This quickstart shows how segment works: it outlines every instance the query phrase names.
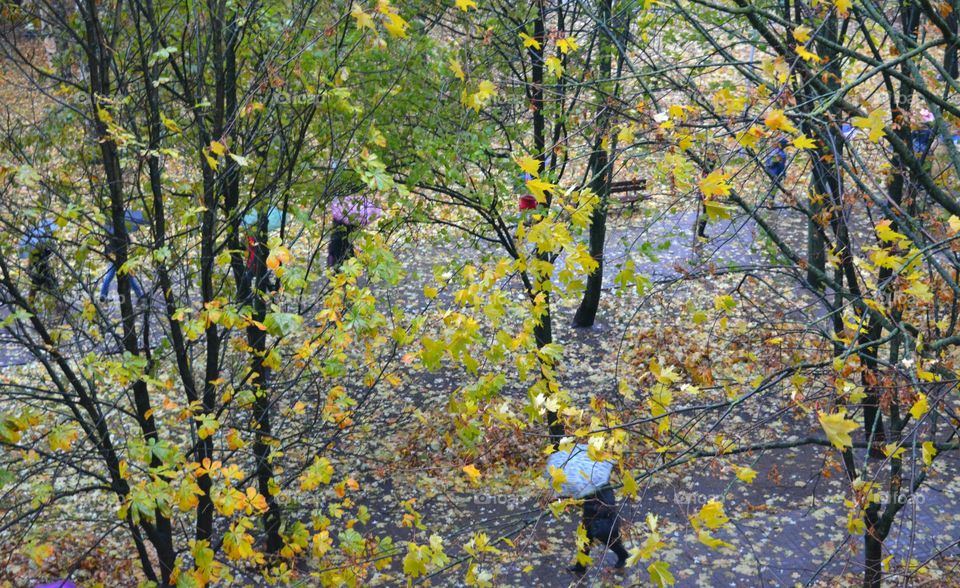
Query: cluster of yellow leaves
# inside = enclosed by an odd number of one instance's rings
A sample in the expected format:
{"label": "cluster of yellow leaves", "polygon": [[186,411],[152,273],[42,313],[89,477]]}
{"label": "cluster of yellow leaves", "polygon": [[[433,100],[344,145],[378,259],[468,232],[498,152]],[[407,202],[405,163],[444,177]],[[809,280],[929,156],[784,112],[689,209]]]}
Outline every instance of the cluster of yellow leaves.
{"label": "cluster of yellow leaves", "polygon": [[[646,522],[648,533],[641,545],[630,550],[630,555],[626,561],[627,566],[634,566],[641,560],[650,560],[656,552],[668,544],[663,541],[658,529],[658,517],[649,512],[646,517]],[[669,564],[662,561],[652,561],[647,568],[651,584],[661,588],[675,584],[675,580],[669,569]]]}
{"label": "cluster of yellow leaves", "polygon": [[771,109],[765,116],[764,122],[767,127],[773,130],[793,134],[797,132],[797,129],[792,125],[782,109]]}
{"label": "cluster of yellow leaves", "polygon": [[[382,22],[383,26],[391,36],[398,38],[406,38],[409,23],[398,14],[390,5],[389,0],[378,0],[377,6],[377,10],[382,16]],[[375,22],[372,16],[364,11],[360,5],[355,3],[351,9],[351,14],[358,29],[368,29],[376,34],[376,29]]]}
{"label": "cluster of yellow leaves", "polygon": [[884,128],[885,124],[883,118],[883,113],[879,108],[869,113],[867,117],[853,117],[851,123],[857,128],[869,130],[868,139],[876,144],[885,134]]}
{"label": "cluster of yellow leaves", "polygon": [[690,521],[698,536],[698,540],[705,545],[713,549],[726,548],[732,548],[732,545],[711,535],[710,531],[715,531],[723,527],[729,520],[724,511],[722,502],[712,500],[703,505],[698,513],[690,517]]}
{"label": "cluster of yellow leaves", "polygon": [[449,561],[449,557],[444,553],[442,538],[435,534],[430,537],[429,544],[419,545],[412,541],[407,544],[407,553],[403,560],[403,571],[408,578],[413,579],[426,575],[430,567],[434,569],[444,567]]}
{"label": "cluster of yellow leaves", "polygon": [[841,450],[852,447],[853,443],[849,433],[858,427],[857,423],[850,419],[846,418],[846,412],[841,409],[836,413],[829,415],[821,411],[818,415],[820,423],[826,434],[828,439],[837,449]]}
{"label": "cluster of yellow leaves", "polygon": [[475,91],[471,93],[464,88],[461,94],[461,102],[465,107],[470,108],[477,112],[491,101],[496,95],[497,91],[493,83],[487,80],[483,80],[478,85]]}

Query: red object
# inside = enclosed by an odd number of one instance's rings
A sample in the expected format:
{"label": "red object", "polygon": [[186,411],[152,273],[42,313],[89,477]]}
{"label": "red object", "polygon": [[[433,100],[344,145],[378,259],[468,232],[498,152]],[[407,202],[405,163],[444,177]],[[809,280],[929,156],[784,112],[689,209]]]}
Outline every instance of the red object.
{"label": "red object", "polygon": [[538,203],[536,199],[533,195],[528,194],[520,196],[519,201],[519,209],[520,211],[537,209]]}

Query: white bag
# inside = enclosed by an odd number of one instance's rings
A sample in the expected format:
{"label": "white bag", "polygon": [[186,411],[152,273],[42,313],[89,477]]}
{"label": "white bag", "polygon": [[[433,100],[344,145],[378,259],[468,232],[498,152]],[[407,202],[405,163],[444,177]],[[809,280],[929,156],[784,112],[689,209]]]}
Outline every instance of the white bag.
{"label": "white bag", "polygon": [[595,461],[588,456],[588,446],[584,444],[574,446],[570,451],[557,451],[548,456],[544,476],[548,481],[552,481],[550,468],[562,469],[567,480],[561,484],[560,496],[580,498],[597,492],[600,488],[608,484],[614,465],[613,461]]}

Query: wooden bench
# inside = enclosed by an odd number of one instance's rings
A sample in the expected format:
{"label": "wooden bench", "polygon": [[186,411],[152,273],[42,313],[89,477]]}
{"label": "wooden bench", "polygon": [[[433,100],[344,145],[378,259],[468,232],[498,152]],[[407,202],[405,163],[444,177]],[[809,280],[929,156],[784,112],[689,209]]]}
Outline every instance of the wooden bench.
{"label": "wooden bench", "polygon": [[609,194],[614,197],[619,205],[618,209],[633,212],[636,204],[644,200],[646,196],[641,192],[647,188],[647,180],[644,178],[630,180],[618,181],[611,183]]}

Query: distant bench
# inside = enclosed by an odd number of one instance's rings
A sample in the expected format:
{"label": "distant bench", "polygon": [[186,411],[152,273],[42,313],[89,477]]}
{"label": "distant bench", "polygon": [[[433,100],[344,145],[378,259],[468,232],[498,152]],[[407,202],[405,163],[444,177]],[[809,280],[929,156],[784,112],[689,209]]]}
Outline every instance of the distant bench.
{"label": "distant bench", "polygon": [[611,196],[616,195],[615,199],[619,205],[619,210],[627,209],[632,212],[636,204],[644,200],[645,196],[642,192],[647,188],[647,180],[644,178],[630,180],[616,181],[611,184],[609,192]]}

